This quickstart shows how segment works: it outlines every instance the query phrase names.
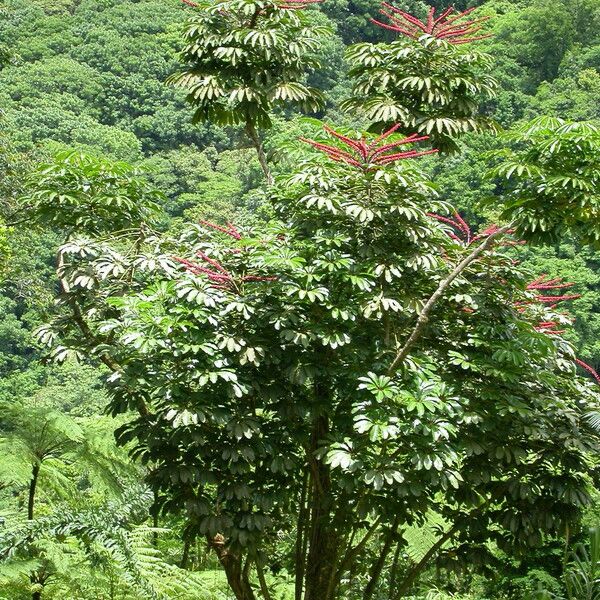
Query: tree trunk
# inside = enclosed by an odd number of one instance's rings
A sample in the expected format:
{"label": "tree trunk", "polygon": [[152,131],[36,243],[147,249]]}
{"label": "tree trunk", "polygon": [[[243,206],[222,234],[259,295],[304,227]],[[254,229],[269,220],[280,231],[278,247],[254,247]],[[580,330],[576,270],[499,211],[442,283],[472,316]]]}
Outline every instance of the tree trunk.
{"label": "tree trunk", "polygon": [[254,593],[249,582],[247,565],[242,569],[242,556],[233,553],[226,547],[225,538],[220,534],[212,538],[208,537],[208,544],[216,553],[220,563],[225,572],[229,586],[237,600],[256,600]]}
{"label": "tree trunk", "polygon": [[181,559],[180,564],[180,569],[187,569],[188,567],[189,558],[191,542],[191,539],[187,538],[184,541],[183,550]]}
{"label": "tree trunk", "polygon": [[394,555],[391,568],[389,573],[388,582],[388,600],[392,600],[394,591],[394,584],[397,578],[397,574],[399,563],[400,554],[402,546],[402,542],[398,541]]}
{"label": "tree trunk", "polygon": [[246,131],[256,150],[259,162],[265,176],[266,181],[269,186],[273,185],[274,180],[268,164],[263,144],[252,122],[248,121],[246,124]]}
{"label": "tree trunk", "polygon": [[[157,530],[159,526],[159,515],[157,505],[158,507],[158,494],[155,489],[153,492],[153,504],[151,508],[152,522],[152,527]],[[158,546],[158,532],[154,531],[152,534],[152,544],[156,549]]]}
{"label": "tree trunk", "polygon": [[29,488],[28,499],[28,520],[33,520],[34,516],[34,510],[36,489],[39,476],[40,465],[36,463],[32,468],[32,474]]}
{"label": "tree trunk", "polygon": [[363,592],[363,600],[371,600],[376,590],[376,587],[384,568],[386,560],[392,548],[393,543],[396,538],[396,534],[398,527],[398,520],[397,517],[386,535],[382,551],[377,561],[373,565],[369,574],[370,578]]}
{"label": "tree trunk", "polygon": [[305,564],[307,545],[307,536],[308,515],[307,502],[309,475],[307,470],[305,471],[303,478],[299,501],[295,550],[295,600],[302,600],[302,595],[304,584],[305,568]]}
{"label": "tree trunk", "polygon": [[262,597],[263,595],[264,600],[272,600],[272,597],[269,591],[266,581],[262,564],[260,563],[260,559],[257,557],[255,565],[260,586]]}
{"label": "tree trunk", "polygon": [[[35,463],[32,467],[31,479],[30,482],[28,496],[28,500],[27,517],[29,521],[33,520],[34,516],[35,498],[37,485],[39,477],[40,467],[40,463]],[[36,572],[30,576],[30,581],[32,584],[43,583],[40,573]],[[38,590],[33,592],[32,593],[32,600],[41,600],[42,596],[42,590]]]}
{"label": "tree trunk", "polygon": [[311,465],[311,489],[312,495],[310,521],[308,554],[306,562],[305,600],[332,600],[339,583],[337,579],[337,563],[338,553],[340,549],[338,535],[335,528],[332,524],[333,501],[328,467],[324,464],[322,460],[315,457],[319,441],[324,439],[328,432],[329,425],[327,417],[319,416],[314,419],[309,460]]}

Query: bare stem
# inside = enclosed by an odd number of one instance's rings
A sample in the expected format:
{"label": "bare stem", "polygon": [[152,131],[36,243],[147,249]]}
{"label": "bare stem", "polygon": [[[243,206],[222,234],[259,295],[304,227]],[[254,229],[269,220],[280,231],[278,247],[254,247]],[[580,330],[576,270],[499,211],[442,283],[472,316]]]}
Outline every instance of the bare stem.
{"label": "bare stem", "polygon": [[251,121],[247,121],[245,129],[257,152],[259,162],[265,176],[266,181],[269,186],[273,185],[274,181],[273,177],[268,164],[263,144],[254,125]]}
{"label": "bare stem", "polygon": [[508,224],[490,235],[476,248],[460,262],[455,267],[439,284],[438,287],[426,302],[410,335],[403,346],[398,352],[388,370],[388,375],[394,374],[423,333],[428,322],[430,314],[435,305],[442,297],[446,290],[459,275],[464,271],[484,252],[494,243],[496,239],[509,231],[514,225]]}

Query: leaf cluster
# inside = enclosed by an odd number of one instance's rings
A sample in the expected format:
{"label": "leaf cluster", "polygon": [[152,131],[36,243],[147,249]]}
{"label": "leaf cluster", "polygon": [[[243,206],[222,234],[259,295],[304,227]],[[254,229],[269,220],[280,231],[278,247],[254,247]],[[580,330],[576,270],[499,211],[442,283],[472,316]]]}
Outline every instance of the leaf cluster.
{"label": "leaf cluster", "polygon": [[182,59],[187,66],[183,71],[168,78],[171,83],[186,90],[188,99],[195,108],[195,121],[210,121],[224,125],[247,123],[261,127],[271,127],[270,111],[276,106],[295,105],[304,110],[315,111],[323,106],[323,93],[304,84],[305,72],[318,66],[314,56],[319,44],[319,37],[330,32],[326,26],[312,24],[302,10],[293,10],[274,0],[222,0],[216,3],[199,3],[196,14],[188,23],[185,35],[187,43],[182,52]]}

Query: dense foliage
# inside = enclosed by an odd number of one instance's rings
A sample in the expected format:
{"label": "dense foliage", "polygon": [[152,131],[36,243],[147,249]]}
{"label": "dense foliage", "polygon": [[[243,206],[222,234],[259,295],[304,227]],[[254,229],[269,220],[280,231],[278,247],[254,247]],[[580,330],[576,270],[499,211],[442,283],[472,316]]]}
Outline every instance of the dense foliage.
{"label": "dense foliage", "polygon": [[165,2],[154,0],[4,0],[0,19],[0,598],[159,598],[333,600],[582,598],[597,595],[598,529],[597,453],[600,441],[598,279],[598,33],[599,0],[458,2],[454,11],[443,3],[237,0]]}

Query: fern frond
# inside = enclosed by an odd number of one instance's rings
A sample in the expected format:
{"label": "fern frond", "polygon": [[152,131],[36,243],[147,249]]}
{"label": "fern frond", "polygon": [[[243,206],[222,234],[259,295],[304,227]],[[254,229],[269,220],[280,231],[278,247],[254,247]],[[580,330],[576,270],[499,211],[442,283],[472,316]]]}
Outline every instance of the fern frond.
{"label": "fern frond", "polygon": [[426,521],[421,525],[414,525],[406,528],[402,534],[407,543],[406,552],[410,559],[416,563],[423,559],[426,554],[430,549],[440,538],[440,531],[446,528],[447,524],[441,515],[433,511],[429,511],[426,516]]}

